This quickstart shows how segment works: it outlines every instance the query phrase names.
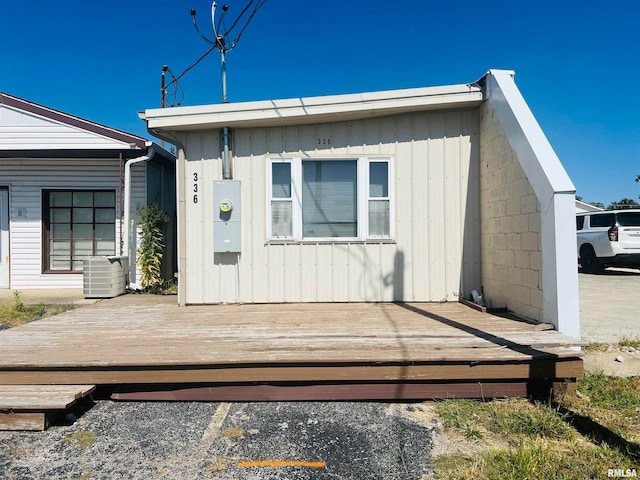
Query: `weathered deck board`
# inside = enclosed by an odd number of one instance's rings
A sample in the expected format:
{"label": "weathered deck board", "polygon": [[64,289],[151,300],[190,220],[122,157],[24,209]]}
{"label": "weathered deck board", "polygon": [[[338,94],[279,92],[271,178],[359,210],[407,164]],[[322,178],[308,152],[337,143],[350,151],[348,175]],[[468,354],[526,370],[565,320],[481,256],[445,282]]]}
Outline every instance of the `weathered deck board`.
{"label": "weathered deck board", "polygon": [[86,396],[95,390],[95,385],[0,385],[0,410],[42,410],[59,409],[63,410],[74,404],[78,399]]}
{"label": "weathered deck board", "polygon": [[49,423],[49,415],[55,411],[63,411],[75,404],[77,400],[91,394],[95,389],[96,385],[0,385],[0,430],[45,430]]}
{"label": "weathered deck board", "polygon": [[46,413],[41,411],[42,412],[34,412],[4,413],[0,412],[0,430],[19,431],[41,431],[46,429],[49,424]]}
{"label": "weathered deck board", "polygon": [[582,374],[582,361],[575,347],[578,341],[550,329],[549,325],[537,325],[482,313],[457,303],[425,304],[312,304],[228,305],[177,307],[174,297],[128,295],[29,324],[0,332],[0,384],[40,384],[73,383],[102,384],[125,383],[190,383],[330,381],[424,381],[455,380],[468,381],[541,378],[550,379],[574,378]]}

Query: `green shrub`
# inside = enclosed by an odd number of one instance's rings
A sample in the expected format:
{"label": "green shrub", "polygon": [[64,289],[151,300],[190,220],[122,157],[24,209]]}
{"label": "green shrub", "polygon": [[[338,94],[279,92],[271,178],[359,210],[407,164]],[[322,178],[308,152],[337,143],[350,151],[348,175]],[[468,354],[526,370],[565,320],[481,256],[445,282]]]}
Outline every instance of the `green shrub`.
{"label": "green shrub", "polygon": [[162,230],[162,226],[167,220],[167,216],[157,205],[152,203],[146,206],[138,206],[136,210],[139,216],[139,220],[138,225],[141,231],[139,247],[136,249],[137,257],[137,263],[141,270],[140,284],[145,288],[145,290],[153,292],[161,287],[163,283],[161,268],[165,245]]}

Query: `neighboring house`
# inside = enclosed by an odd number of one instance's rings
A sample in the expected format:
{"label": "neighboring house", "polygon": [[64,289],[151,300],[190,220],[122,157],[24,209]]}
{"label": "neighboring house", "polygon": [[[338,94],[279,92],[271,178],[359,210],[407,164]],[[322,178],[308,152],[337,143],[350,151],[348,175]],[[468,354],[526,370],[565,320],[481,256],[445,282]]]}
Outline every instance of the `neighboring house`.
{"label": "neighboring house", "polygon": [[180,305],[228,302],[427,302],[456,301],[474,290],[483,291],[487,306],[508,309],[525,318],[548,322],[564,332],[579,338],[579,318],[576,258],[574,187],[513,81],[514,72],[494,70],[472,84],[320,97],[147,110],[143,116],[150,132],[177,146],[179,295]]}
{"label": "neighboring house", "polygon": [[605,209],[577,200],[576,198],[575,205],[576,209],[576,213],[590,212],[597,211],[602,211]]}
{"label": "neighboring house", "polygon": [[[90,256],[123,256],[130,250],[131,281],[136,281],[135,260],[136,234],[128,235],[129,218],[136,219],[135,206],[155,202],[175,219],[175,157],[157,145],[142,138],[30,102],[4,93],[0,93],[0,288],[25,289],[52,288],[83,288],[83,261]],[[175,247],[175,222],[169,222],[166,229],[168,248],[164,269],[167,278],[174,275],[175,255],[170,250]]]}

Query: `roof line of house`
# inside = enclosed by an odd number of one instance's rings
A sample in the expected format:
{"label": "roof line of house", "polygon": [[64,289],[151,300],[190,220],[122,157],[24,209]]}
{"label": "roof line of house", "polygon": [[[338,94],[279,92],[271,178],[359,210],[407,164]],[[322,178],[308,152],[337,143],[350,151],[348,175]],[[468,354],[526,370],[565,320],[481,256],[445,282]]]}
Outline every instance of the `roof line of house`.
{"label": "roof line of house", "polygon": [[0,92],[0,105],[4,105],[22,110],[52,120],[74,127],[83,129],[96,134],[121,142],[128,144],[132,150],[146,150],[147,146],[147,140],[143,138],[75,116],[2,92]]}
{"label": "roof line of house", "polygon": [[139,116],[148,123],[148,129],[178,131],[196,128],[245,127],[258,127],[314,123],[328,121],[332,122],[442,108],[460,108],[478,106],[483,99],[482,89],[478,85],[463,84],[438,87],[429,87],[353,94],[218,104],[160,109],[148,109]]}

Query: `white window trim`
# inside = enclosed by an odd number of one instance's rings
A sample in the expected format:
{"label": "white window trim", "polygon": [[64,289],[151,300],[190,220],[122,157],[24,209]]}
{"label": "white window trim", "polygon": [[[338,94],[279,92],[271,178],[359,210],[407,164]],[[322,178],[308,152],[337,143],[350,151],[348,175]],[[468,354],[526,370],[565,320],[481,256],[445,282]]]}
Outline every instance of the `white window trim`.
{"label": "white window trim", "polygon": [[[341,156],[333,157],[304,158],[300,157],[278,158],[268,158],[267,165],[267,203],[266,214],[267,240],[275,242],[288,241],[299,243],[341,243],[375,241],[393,241],[395,237],[395,187],[394,162],[391,156],[363,156],[359,157]],[[358,237],[303,237],[302,212],[302,160],[325,161],[356,160],[358,177],[357,198],[358,210],[357,214],[358,230]],[[272,216],[271,207],[272,201],[288,201],[281,198],[273,199],[272,182],[272,167],[273,163],[289,163],[291,167],[292,235],[288,237],[272,235]],[[389,200],[389,236],[369,235],[369,200]],[[369,164],[375,162],[388,163],[388,197],[369,197]]]}

